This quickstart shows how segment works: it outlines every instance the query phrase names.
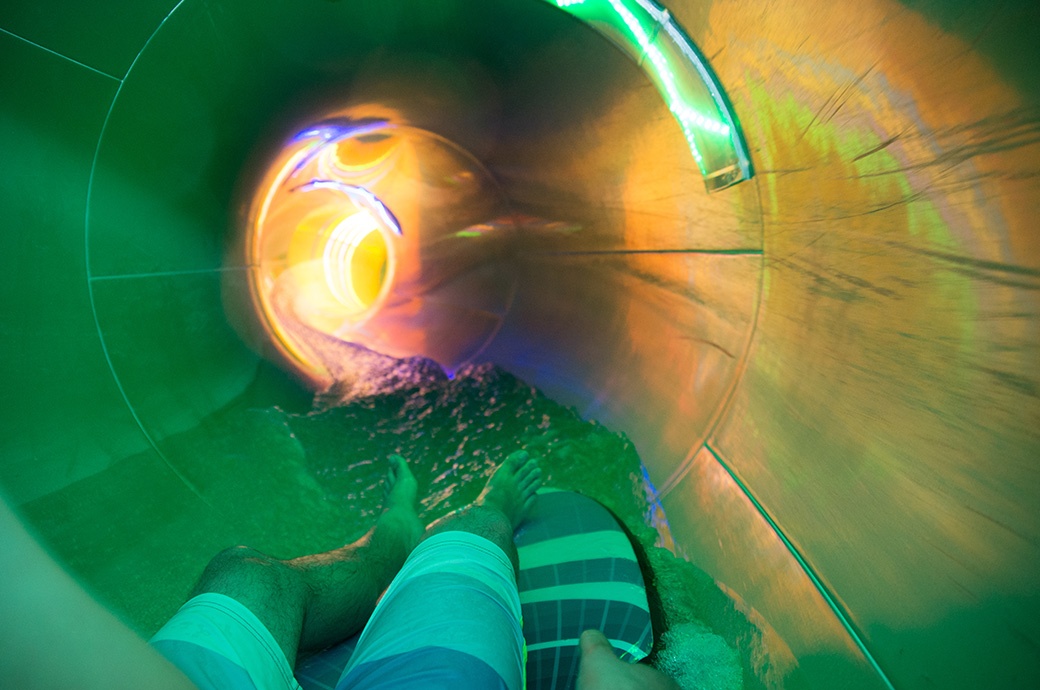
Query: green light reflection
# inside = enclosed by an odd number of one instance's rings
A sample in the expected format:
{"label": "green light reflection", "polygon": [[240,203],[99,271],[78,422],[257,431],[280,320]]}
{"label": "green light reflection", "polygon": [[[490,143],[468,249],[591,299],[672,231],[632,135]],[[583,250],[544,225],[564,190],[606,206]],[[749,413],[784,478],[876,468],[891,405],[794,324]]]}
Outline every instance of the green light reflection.
{"label": "green light reflection", "polygon": [[722,88],[705,60],[667,11],[649,0],[546,0],[575,16],[614,42],[640,64],[654,82],[679,125],[710,191],[724,188],[750,178],[753,172],[743,135]]}

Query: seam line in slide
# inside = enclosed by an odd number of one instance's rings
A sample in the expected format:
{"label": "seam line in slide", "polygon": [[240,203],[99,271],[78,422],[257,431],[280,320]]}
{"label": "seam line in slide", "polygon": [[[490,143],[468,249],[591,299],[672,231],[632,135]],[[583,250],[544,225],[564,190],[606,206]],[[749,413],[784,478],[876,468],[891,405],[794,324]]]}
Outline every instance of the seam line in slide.
{"label": "seam line in slide", "polygon": [[68,56],[30,40],[10,31],[0,28],[1,32],[26,43],[81,67],[118,82],[122,81],[121,79],[108,73],[76,60]]}
{"label": "seam line in slide", "polygon": [[849,635],[868,663],[889,690],[895,690],[893,685],[870,652],[849,618],[817,574],[775,521],[719,454],[708,442],[703,445],[716,461],[728,474],[785,546],[788,551],[795,559]]}

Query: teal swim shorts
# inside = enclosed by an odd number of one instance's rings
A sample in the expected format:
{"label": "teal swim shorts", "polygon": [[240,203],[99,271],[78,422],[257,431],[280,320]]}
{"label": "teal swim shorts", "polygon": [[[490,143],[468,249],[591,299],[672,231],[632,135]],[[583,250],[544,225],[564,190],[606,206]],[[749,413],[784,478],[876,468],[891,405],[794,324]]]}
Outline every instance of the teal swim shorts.
{"label": "teal swim shorts", "polygon": [[[493,688],[524,690],[525,648],[521,623],[521,607],[512,565],[503,550],[484,538],[464,532],[445,532],[424,540],[414,550],[377,605],[335,689],[340,690],[374,690],[378,688],[459,690]],[[283,653],[264,625],[242,604],[222,594],[202,594],[188,601],[150,641],[153,646],[179,668],[202,690],[301,690]]]}
{"label": "teal swim shorts", "polygon": [[221,594],[205,593],[191,599],[150,639],[150,644],[182,671],[202,690],[301,690],[283,652],[269,631],[253,613],[238,601]]}
{"label": "teal swim shorts", "polygon": [[467,688],[524,690],[525,648],[521,622],[521,607],[513,568],[506,554],[492,542],[467,532],[445,532],[426,539],[413,551],[379,603],[335,689],[340,690],[374,690],[378,688],[463,690]]}

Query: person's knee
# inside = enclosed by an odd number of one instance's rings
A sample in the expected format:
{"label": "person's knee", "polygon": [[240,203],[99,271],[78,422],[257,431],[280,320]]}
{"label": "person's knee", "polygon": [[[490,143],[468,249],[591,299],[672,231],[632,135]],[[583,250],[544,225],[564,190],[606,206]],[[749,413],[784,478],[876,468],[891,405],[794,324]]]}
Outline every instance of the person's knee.
{"label": "person's knee", "polygon": [[277,560],[261,552],[246,546],[235,546],[223,550],[216,554],[208,563],[199,582],[234,580],[244,580],[261,576],[267,570],[275,570],[279,567]]}
{"label": "person's knee", "polygon": [[229,596],[248,606],[254,601],[276,597],[281,600],[293,600],[306,596],[306,588],[298,572],[285,562],[243,545],[224,549],[211,559],[204,571],[195,589],[194,594],[213,592]]}
{"label": "person's knee", "polygon": [[287,563],[251,548],[240,546],[223,550],[209,562],[193,592],[193,596],[206,593],[220,594],[231,598],[253,613],[272,635],[284,653],[290,665],[294,665],[309,596],[309,591],[300,572]]}
{"label": "person's knee", "polygon": [[470,519],[470,529],[475,533],[494,542],[510,546],[513,542],[513,527],[509,520],[501,511],[480,506],[473,506],[468,509],[467,514]]}
{"label": "person's knee", "polygon": [[450,514],[432,523],[423,538],[427,538],[443,532],[456,531],[467,532],[487,539],[504,549],[512,544],[512,527],[506,516],[499,511],[481,506],[469,506],[462,510]]}
{"label": "person's knee", "polygon": [[227,548],[219,552],[209,561],[206,570],[216,572],[234,572],[254,568],[258,566],[267,567],[273,566],[279,561],[255,549],[242,545]]}
{"label": "person's knee", "polygon": [[439,533],[454,531],[467,532],[491,541],[503,551],[513,565],[514,571],[518,574],[519,567],[516,549],[513,539],[513,528],[508,518],[499,510],[477,505],[473,505],[435,521],[427,530],[424,539]]}

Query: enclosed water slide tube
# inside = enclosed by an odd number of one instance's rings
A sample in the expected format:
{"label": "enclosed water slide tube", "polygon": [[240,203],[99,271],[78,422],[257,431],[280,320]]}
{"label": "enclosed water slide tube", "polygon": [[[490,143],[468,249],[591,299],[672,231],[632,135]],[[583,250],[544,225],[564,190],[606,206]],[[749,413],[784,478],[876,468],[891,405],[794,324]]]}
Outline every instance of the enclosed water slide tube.
{"label": "enclosed water slide tube", "polygon": [[[17,0],[0,5],[0,205],[4,220],[2,444],[4,634],[3,671],[9,681],[32,657],[89,663],[83,635],[98,649],[135,644],[117,617],[144,635],[170,604],[148,596],[158,577],[188,578],[219,546],[236,542],[245,520],[186,471],[186,450],[169,440],[205,427],[206,418],[235,401],[290,407],[301,396],[269,372],[266,361],[317,387],[340,374],[316,342],[347,341],[437,358],[448,370],[467,361],[493,361],[585,415],[629,434],[645,461],[664,543],[716,579],[762,632],[761,682],[769,688],[1040,688],[1040,11],[1034,1],[673,0],[664,12],[650,1],[420,0],[267,2],[143,0],[84,3]],[[301,183],[276,165],[294,136],[333,145],[300,163]],[[117,616],[106,615],[42,555],[41,545]],[[720,97],[687,107],[684,90],[714,85]],[[663,68],[704,64],[700,86]],[[254,466],[239,476],[241,493],[269,472]],[[286,203],[260,219],[266,190]],[[716,134],[729,141],[715,153],[697,146]],[[399,180],[386,182],[379,166],[392,157]]]}

